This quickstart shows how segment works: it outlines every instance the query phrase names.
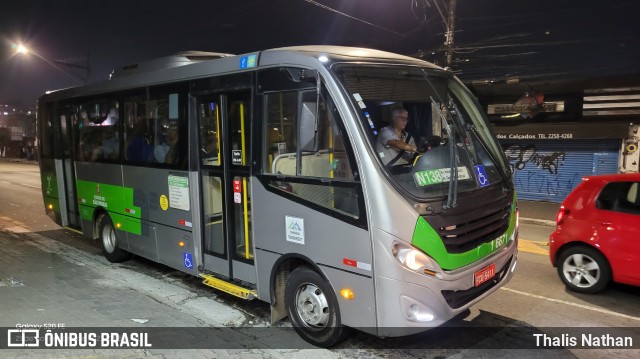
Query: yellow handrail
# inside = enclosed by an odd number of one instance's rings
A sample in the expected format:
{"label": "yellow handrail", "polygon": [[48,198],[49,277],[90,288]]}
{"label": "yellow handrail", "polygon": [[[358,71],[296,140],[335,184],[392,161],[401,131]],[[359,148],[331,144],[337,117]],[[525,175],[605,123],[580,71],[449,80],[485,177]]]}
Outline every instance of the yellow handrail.
{"label": "yellow handrail", "polygon": [[[245,253],[245,259],[249,259],[252,258],[250,251],[249,221],[248,216],[248,200],[247,185],[247,181],[246,177],[243,177],[243,215],[244,219]],[[245,121],[244,104],[240,102],[240,107],[239,109],[240,113],[241,131],[241,135],[242,165],[246,165]]]}

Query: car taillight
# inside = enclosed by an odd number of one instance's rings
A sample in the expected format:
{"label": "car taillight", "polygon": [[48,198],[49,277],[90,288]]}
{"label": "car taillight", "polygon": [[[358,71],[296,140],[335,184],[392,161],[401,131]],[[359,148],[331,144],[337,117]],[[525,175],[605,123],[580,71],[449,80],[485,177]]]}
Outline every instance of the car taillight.
{"label": "car taillight", "polygon": [[569,209],[564,208],[564,206],[561,206],[557,214],[556,219],[556,225],[560,225],[564,221],[566,217],[569,213]]}

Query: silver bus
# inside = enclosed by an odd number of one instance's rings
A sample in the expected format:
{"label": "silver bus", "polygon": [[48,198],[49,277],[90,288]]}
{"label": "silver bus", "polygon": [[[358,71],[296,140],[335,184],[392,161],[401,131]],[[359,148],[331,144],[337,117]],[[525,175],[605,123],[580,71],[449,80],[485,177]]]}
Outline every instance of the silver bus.
{"label": "silver bus", "polygon": [[[105,257],[112,262],[126,261],[134,254],[201,278],[204,284],[247,300],[257,298],[270,304],[272,322],[289,317],[298,334],[317,346],[333,346],[354,328],[382,337],[407,335],[438,326],[477,303],[510,280],[516,266],[518,227],[517,205],[509,166],[476,98],[452,73],[415,58],[370,49],[328,46],[307,46],[274,49],[240,55],[192,52],[116,68],[108,81],[46,93],[38,101],[39,154],[45,212],[58,224],[100,241]],[[393,116],[399,116],[404,123],[397,155],[380,138],[393,127]]]}

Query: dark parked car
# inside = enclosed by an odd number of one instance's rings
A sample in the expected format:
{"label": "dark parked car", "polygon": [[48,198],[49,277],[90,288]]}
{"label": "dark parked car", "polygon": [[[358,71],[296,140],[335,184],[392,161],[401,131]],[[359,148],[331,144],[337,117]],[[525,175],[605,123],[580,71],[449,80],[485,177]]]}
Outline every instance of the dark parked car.
{"label": "dark parked car", "polygon": [[606,175],[586,177],[567,197],[562,204],[556,218],[557,228],[550,238],[550,259],[552,264],[557,267],[558,274],[569,290],[585,293],[595,293],[605,288],[611,280],[640,287],[640,173],[628,174]]}

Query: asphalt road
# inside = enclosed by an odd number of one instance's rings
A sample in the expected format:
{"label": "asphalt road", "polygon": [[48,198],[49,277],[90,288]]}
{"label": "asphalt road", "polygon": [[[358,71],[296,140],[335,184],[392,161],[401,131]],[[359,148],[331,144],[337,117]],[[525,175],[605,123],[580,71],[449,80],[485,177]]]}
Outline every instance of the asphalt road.
{"label": "asphalt road", "polygon": [[[640,327],[640,288],[614,284],[607,290],[597,295],[582,295],[567,291],[548,260],[547,238],[554,228],[540,225],[522,224],[520,230],[520,248],[516,273],[512,281],[485,300],[474,306],[467,314],[453,321],[454,326],[480,328],[486,331],[463,347],[459,344],[471,332],[444,328],[409,337],[381,339],[358,332],[337,348],[323,352],[320,356],[369,358],[374,357],[396,358],[409,357],[508,357],[515,355],[525,357],[569,357],[594,358],[606,356],[634,358],[640,356],[640,349],[617,349],[518,349],[516,355],[512,349],[494,349],[518,347],[520,338],[512,336],[515,327],[546,330],[552,327],[565,328],[571,333],[577,327],[592,328]],[[30,231],[60,242],[88,255],[98,255],[97,245],[57,226],[45,215],[42,203],[38,166],[32,164],[0,162],[0,218],[11,221]],[[267,326],[269,321],[268,305],[257,301],[247,302],[214,291],[199,284],[199,280],[142,259],[135,259],[126,263],[125,267],[139,273],[172,284],[176,284],[199,295],[214,298],[229,308],[244,313],[248,319],[243,326]],[[152,294],[146,293],[150,301],[158,300]],[[530,346],[530,341],[521,343],[523,348]],[[206,308],[202,308],[201,315],[206,316]],[[636,348],[640,347],[640,343],[634,343]]]}

